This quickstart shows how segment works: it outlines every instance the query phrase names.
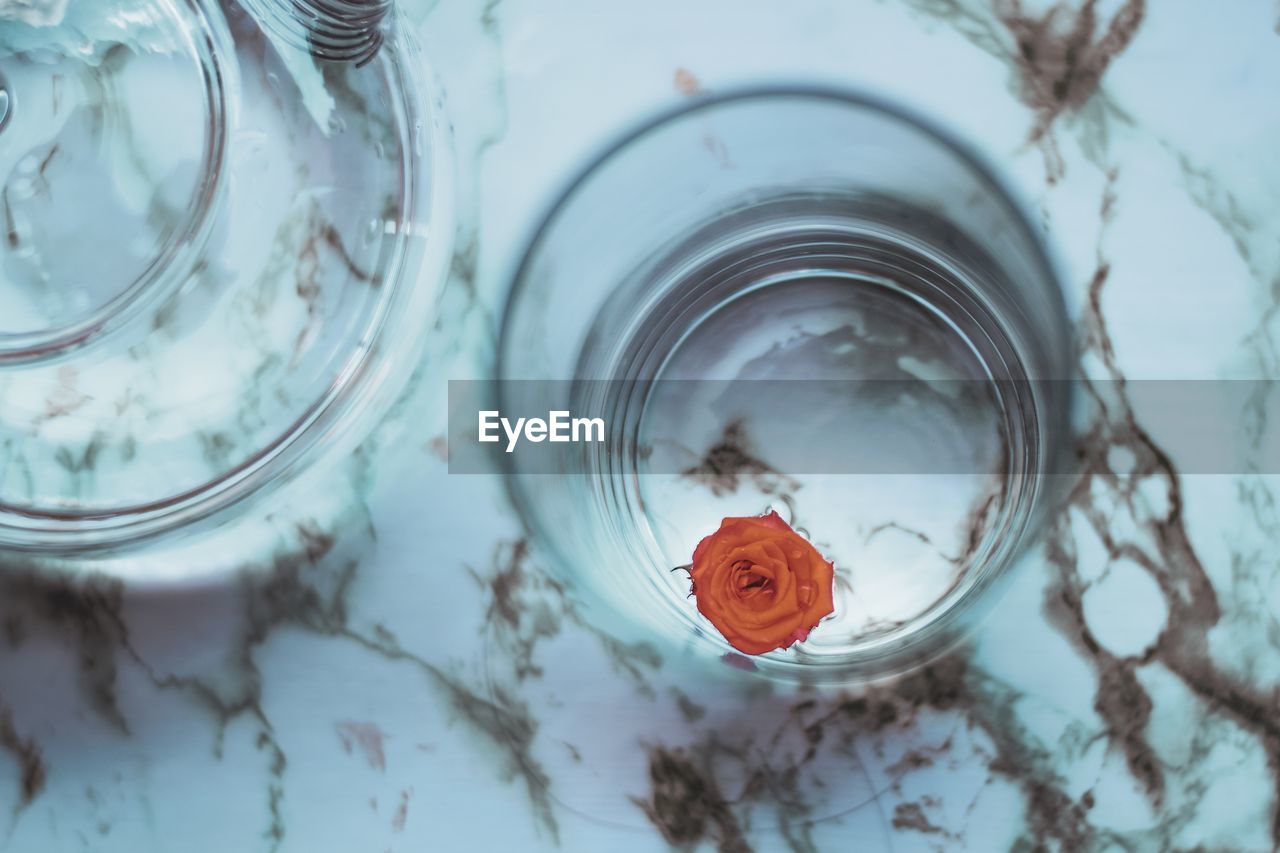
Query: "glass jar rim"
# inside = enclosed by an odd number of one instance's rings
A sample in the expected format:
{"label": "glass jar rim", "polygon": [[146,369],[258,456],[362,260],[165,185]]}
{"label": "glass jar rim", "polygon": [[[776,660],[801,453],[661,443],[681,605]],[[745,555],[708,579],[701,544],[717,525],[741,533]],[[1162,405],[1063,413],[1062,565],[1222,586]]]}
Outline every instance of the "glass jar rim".
{"label": "glass jar rim", "polygon": [[[226,53],[225,34],[220,33],[206,10],[207,0],[172,0],[182,5],[184,20],[174,22],[197,69],[204,98],[202,109],[204,123],[203,144],[194,191],[179,220],[133,280],[91,314],[73,322],[41,330],[0,333],[0,367],[28,364],[63,357],[129,322],[161,299],[184,279],[213,230],[216,210],[226,191],[225,162],[230,136],[227,88],[227,70],[220,59]],[[20,107],[16,93],[6,92],[5,114],[0,117],[0,129]]]}
{"label": "glass jar rim", "polygon": [[1064,281],[1065,265],[1038,230],[1033,227],[1029,203],[978,148],[931,117],[888,96],[853,87],[804,82],[776,82],[765,84],[747,85],[696,94],[684,102],[657,110],[641,121],[633,123],[596,149],[553,196],[523,243],[524,248],[511,276],[498,329],[496,363],[500,375],[507,358],[513,307],[528,281],[530,268],[560,214],[603,166],[663,127],[719,108],[746,102],[777,100],[811,100],[850,108],[868,110],[894,120],[936,141],[952,154],[1013,213],[1047,278],[1056,282]]}

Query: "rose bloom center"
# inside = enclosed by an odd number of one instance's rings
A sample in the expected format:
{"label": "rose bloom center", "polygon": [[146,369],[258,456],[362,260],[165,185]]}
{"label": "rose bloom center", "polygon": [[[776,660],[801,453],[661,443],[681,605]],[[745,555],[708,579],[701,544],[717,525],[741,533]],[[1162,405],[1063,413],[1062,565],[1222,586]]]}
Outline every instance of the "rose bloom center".
{"label": "rose bloom center", "polygon": [[773,605],[776,594],[775,578],[772,571],[766,567],[743,560],[738,560],[731,567],[731,582],[737,598],[752,609],[766,609]]}

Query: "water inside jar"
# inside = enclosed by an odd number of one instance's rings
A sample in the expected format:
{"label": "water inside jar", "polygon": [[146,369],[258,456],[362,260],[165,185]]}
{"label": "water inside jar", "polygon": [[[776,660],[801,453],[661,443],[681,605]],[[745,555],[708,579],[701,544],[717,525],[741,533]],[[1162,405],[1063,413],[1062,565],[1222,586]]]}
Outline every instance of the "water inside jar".
{"label": "water inside jar", "polygon": [[[632,608],[663,612],[669,631],[708,634],[690,599],[688,576],[670,569],[688,563],[695,545],[726,517],[762,514],[772,507],[804,532],[836,566],[835,612],[803,643],[774,655],[800,664],[840,660],[929,627],[978,576],[998,570],[1026,522],[1035,483],[1026,466],[1039,452],[1033,402],[1011,327],[1018,318],[1001,316],[972,269],[947,260],[970,252],[944,224],[912,211],[865,210],[820,200],[759,205],[701,233],[638,274],[644,286],[623,287],[604,313],[620,318],[584,352],[579,375],[607,374],[623,381],[600,385],[612,399],[578,402],[608,412],[613,453],[600,455],[599,479],[582,478],[604,529],[619,531],[613,571],[629,573]],[[912,223],[910,236],[890,226],[898,220]],[[932,251],[930,240],[948,242],[948,254]]]}

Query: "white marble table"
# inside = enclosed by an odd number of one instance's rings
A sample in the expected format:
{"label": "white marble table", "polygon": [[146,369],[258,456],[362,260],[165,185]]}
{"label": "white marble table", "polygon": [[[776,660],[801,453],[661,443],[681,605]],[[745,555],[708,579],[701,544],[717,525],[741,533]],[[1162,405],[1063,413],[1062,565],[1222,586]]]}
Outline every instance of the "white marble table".
{"label": "white marble table", "polygon": [[[1262,473],[1181,474],[1160,450],[1161,424],[1136,423],[1114,378],[1248,379],[1280,375],[1280,158],[1280,9],[1270,2],[1060,3],[956,0],[648,2],[401,0],[437,75],[453,127],[460,229],[443,318],[413,390],[363,450],[340,469],[353,497],[342,512],[286,529],[272,553],[211,578],[143,585],[98,577],[72,582],[13,570],[0,581],[0,793],[10,806],[0,822],[0,849],[19,851],[278,851],[577,850],[1274,849],[1280,845],[1280,525],[1273,477]],[[689,681],[665,648],[617,642],[582,616],[528,552],[497,477],[448,475],[441,446],[446,379],[485,376],[509,272],[540,213],[585,158],[648,112],[698,91],[775,79],[856,85],[899,98],[966,135],[1005,169],[1040,213],[1063,260],[1082,339],[1082,372],[1112,394],[1074,498],[970,646],[901,681],[835,695]]]}

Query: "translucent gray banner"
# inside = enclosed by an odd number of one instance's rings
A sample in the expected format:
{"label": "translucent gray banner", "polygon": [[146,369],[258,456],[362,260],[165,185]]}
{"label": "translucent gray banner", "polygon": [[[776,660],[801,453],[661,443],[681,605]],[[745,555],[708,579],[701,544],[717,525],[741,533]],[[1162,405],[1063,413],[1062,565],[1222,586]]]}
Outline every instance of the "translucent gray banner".
{"label": "translucent gray banner", "polygon": [[548,475],[593,475],[624,468],[633,475],[705,473],[752,468],[782,475],[843,474],[985,474],[1013,463],[1045,475],[1077,472],[1082,459],[1124,461],[1126,446],[1155,446],[1184,474],[1280,473],[1280,389],[1273,380],[977,381],[942,378],[911,379],[803,380],[798,379],[613,381],[449,381],[449,471],[456,474],[506,472]]}

